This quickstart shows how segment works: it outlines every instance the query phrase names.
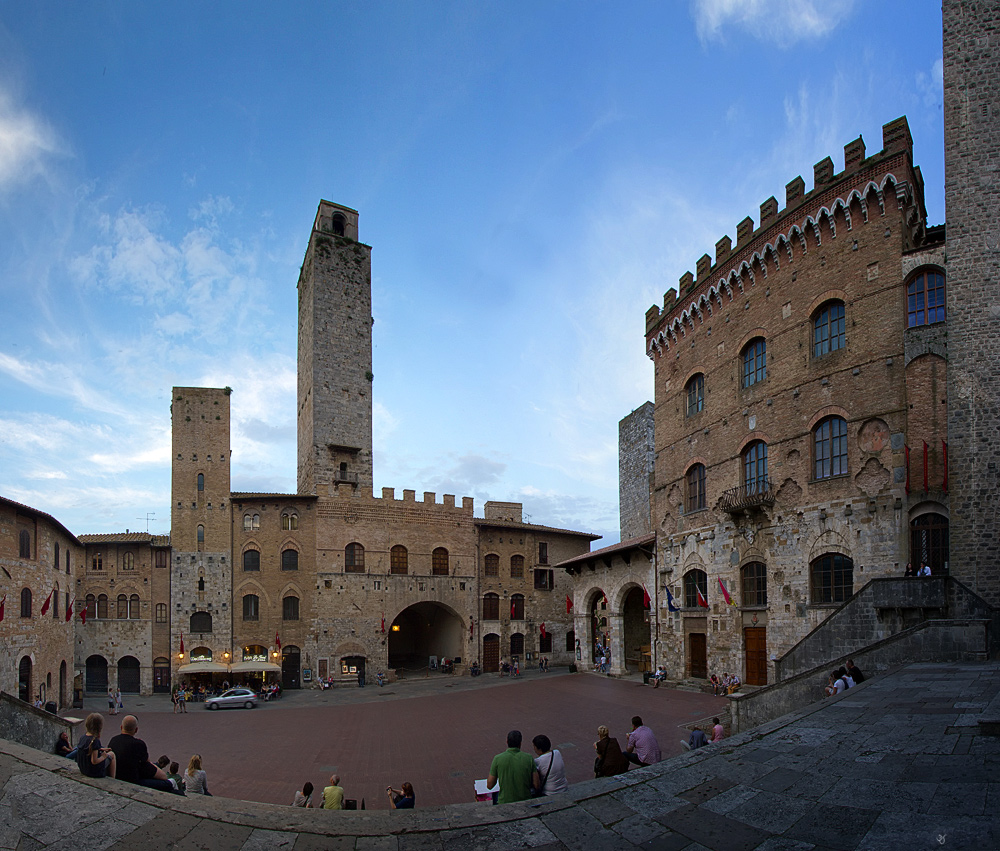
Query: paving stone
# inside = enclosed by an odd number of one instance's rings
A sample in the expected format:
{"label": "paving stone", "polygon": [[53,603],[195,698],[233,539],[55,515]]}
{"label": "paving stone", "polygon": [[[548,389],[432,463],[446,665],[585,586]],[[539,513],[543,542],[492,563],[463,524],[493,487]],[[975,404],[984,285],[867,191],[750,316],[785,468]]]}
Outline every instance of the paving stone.
{"label": "paving stone", "polygon": [[727,814],[733,809],[761,794],[758,790],[742,785],[737,785],[705,802],[702,807],[710,811],[722,814]]}
{"label": "paving stone", "polygon": [[771,792],[761,792],[759,795],[729,811],[727,816],[774,834],[783,832],[812,809],[814,803],[798,798],[794,798]]}
{"label": "paving stone", "polygon": [[682,793],[678,797],[682,798],[691,803],[700,804],[710,800],[720,794],[739,784],[727,778],[713,777],[695,787]]}
{"label": "paving stone", "polygon": [[611,829],[629,842],[636,845],[649,841],[667,832],[666,828],[662,824],[640,815],[634,815],[615,824]]}
{"label": "paving stone", "polygon": [[239,851],[252,832],[252,828],[244,826],[212,821],[204,818],[199,825],[176,843],[172,851]]}
{"label": "paving stone", "polygon": [[812,774],[806,782],[790,787],[784,791],[785,795],[792,797],[815,801],[820,800],[826,792],[839,782],[841,778],[832,773]]}
{"label": "paving stone", "polygon": [[635,814],[635,810],[625,804],[617,797],[613,795],[604,795],[582,801],[579,805],[593,816],[605,826],[611,826],[622,819]]}
{"label": "paving stone", "polygon": [[939,785],[926,810],[927,815],[947,816],[951,815],[962,816],[981,816],[985,811],[988,783],[944,783]]}
{"label": "paving stone", "polygon": [[17,847],[17,851],[40,851],[47,846],[27,836],[23,836]]}
{"label": "paving stone", "polygon": [[650,817],[665,813],[684,805],[685,802],[672,795],[664,794],[650,784],[643,784],[612,793],[609,797],[622,804],[625,813],[632,812],[642,813]]}
{"label": "paving stone", "polygon": [[821,803],[869,809],[889,809],[895,811],[916,813],[925,812],[937,788],[936,784],[923,782],[905,783],[896,783],[885,781],[846,778],[841,780],[821,798]]}
{"label": "paving stone", "polygon": [[846,806],[839,806],[817,803],[801,818],[783,833],[785,837],[815,844],[822,847],[847,851],[855,849],[879,814],[875,811]]}
{"label": "paving stone", "polygon": [[1000,836],[996,823],[986,823],[981,819],[958,817],[949,818],[918,814],[882,813],[875,821],[860,842],[854,848],[858,851],[885,851],[889,849],[943,849],[947,851],[983,851],[1000,847]]}
{"label": "paving stone", "polygon": [[766,748],[757,748],[745,753],[740,753],[740,759],[746,762],[761,763],[765,763],[779,755],[778,751]]}
{"label": "paving stone", "polygon": [[[356,851],[398,851],[398,842],[397,837],[393,835],[387,836],[358,836],[356,842]],[[295,851],[301,851],[298,842],[295,847]]]}
{"label": "paving stone", "polygon": [[254,829],[243,845],[241,851],[289,851],[294,848],[297,837],[295,833],[270,830]]}
{"label": "paving stone", "polygon": [[756,788],[766,792],[781,792],[791,787],[801,783],[809,776],[803,772],[785,768],[779,768],[760,778],[752,785]]}
{"label": "paving stone", "polygon": [[578,808],[548,814],[541,819],[545,825],[563,845],[576,851],[614,851],[621,848],[623,844],[621,837],[612,831],[605,829],[594,817]]}
{"label": "paving stone", "polygon": [[659,836],[642,843],[636,847],[650,851],[697,851],[704,847],[692,842],[686,837],[669,830]]}
{"label": "paving stone", "polygon": [[93,822],[79,829],[69,825],[63,825],[63,839],[45,844],[46,851],[78,851],[83,848],[89,851],[104,851],[122,840],[127,840],[130,834],[135,831],[136,826],[130,823],[114,817],[107,817],[97,822]]}
{"label": "paving stone", "polygon": [[780,836],[776,836],[770,838],[760,845],[756,851],[812,851],[818,847],[810,843],[795,840]]}
{"label": "paving stone", "polygon": [[129,849],[145,848],[150,849],[171,848],[200,825],[201,819],[185,814],[161,810],[159,815],[132,831],[125,839],[110,847],[115,851],[125,851]]}
{"label": "paving stone", "polygon": [[399,851],[443,851],[443,841],[440,833],[421,833],[419,834],[405,834],[397,837]]}
{"label": "paving stone", "polygon": [[750,851],[766,839],[770,834],[723,815],[696,806],[692,804],[656,819],[669,828],[715,851]]}
{"label": "paving stone", "polygon": [[515,851],[526,848],[538,848],[558,842],[555,836],[543,823],[539,817],[506,822],[472,829],[471,836],[473,847],[487,851]]}

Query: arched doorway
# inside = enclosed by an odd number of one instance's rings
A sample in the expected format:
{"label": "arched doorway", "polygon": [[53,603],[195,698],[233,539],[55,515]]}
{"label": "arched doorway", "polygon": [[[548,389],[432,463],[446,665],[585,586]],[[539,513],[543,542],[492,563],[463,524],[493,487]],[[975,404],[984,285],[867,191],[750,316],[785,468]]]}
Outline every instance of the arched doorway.
{"label": "arched doorway", "polygon": [[[608,603],[605,593],[600,589],[596,589],[593,594],[589,608],[588,629],[589,650],[591,664],[598,664],[602,655],[607,652],[610,636],[610,631],[608,617]],[[603,652],[598,652],[599,645]]]}
{"label": "arched doorway", "polygon": [[157,657],[153,662],[153,693],[169,693],[171,689],[171,672],[169,659],[165,657]]}
{"label": "arched doorway", "polygon": [[59,689],[58,696],[59,706],[62,707],[66,706],[67,702],[67,696],[66,692],[67,686],[67,664],[65,660],[63,660],[60,665],[59,678]]}
{"label": "arched doorway", "polygon": [[949,557],[949,519],[940,513],[923,513],[910,522],[910,561],[917,570],[921,564],[929,564],[934,575],[944,575],[948,573]]}
{"label": "arched doorway", "polygon": [[98,694],[106,692],[108,688],[108,665],[107,661],[103,656],[97,655],[92,655],[86,660],[85,667],[85,689],[87,693],[94,694]]}
{"label": "arched doorway", "polygon": [[494,633],[484,636],[483,641],[483,663],[482,668],[484,672],[499,672],[500,650],[500,636]]}
{"label": "arched doorway", "polygon": [[408,607],[398,614],[392,623],[388,643],[388,659],[390,668],[421,669],[427,667],[430,657],[457,659],[463,655],[465,625],[457,613],[441,604],[434,602],[420,602]]}
{"label": "arched doorway", "polygon": [[300,670],[300,661],[301,657],[300,650],[297,646],[291,645],[282,648],[281,670],[282,674],[282,689],[297,689],[301,687]]}
{"label": "arched doorway", "polygon": [[139,660],[132,656],[125,656],[120,659],[118,663],[118,687],[123,693],[132,694],[138,694],[140,691],[140,665]]}
{"label": "arched doorway", "polygon": [[18,668],[18,695],[21,700],[30,703],[32,702],[32,663],[30,657],[24,656],[20,660]]}
{"label": "arched doorway", "polygon": [[627,672],[641,672],[650,670],[651,649],[649,611],[645,604],[644,590],[638,586],[633,586],[623,600],[622,616],[624,663]]}

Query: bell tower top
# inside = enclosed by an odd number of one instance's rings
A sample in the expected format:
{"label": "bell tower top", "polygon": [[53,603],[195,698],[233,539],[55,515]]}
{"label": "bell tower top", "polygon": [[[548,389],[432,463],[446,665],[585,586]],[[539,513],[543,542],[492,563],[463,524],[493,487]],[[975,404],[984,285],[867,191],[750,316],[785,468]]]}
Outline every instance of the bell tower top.
{"label": "bell tower top", "polygon": [[313,227],[313,231],[344,237],[353,241],[358,242],[358,211],[321,199]]}

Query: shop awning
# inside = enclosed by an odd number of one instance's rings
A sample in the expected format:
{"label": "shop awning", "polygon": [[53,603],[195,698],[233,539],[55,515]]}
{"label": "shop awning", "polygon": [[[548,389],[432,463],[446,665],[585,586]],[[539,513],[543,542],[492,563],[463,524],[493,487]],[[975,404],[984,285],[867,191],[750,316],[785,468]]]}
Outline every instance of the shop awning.
{"label": "shop awning", "polygon": [[280,672],[281,668],[279,665],[264,661],[252,661],[248,662],[241,662],[230,665],[229,670],[235,673],[240,672]]}
{"label": "shop awning", "polygon": [[219,663],[204,661],[200,661],[182,665],[177,668],[177,673],[193,674],[198,673],[225,673],[229,670],[227,666]]}

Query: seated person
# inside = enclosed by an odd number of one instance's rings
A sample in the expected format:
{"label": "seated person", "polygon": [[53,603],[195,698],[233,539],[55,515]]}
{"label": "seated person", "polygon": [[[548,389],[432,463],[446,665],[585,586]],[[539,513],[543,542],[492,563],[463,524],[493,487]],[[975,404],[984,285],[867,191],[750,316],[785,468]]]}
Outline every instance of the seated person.
{"label": "seated person", "polygon": [[394,789],[390,786],[386,790],[392,809],[414,808],[415,804],[415,797],[412,785],[408,782],[404,782],[399,790]]}
{"label": "seated person", "polygon": [[663,666],[659,666],[656,671],[652,676],[653,684],[654,688],[658,688],[661,682],[666,679],[667,674],[665,669]]}
{"label": "seated person", "polygon": [[73,759],[77,750],[70,745],[67,731],[64,731],[60,733],[55,746],[54,752],[58,755]]}
{"label": "seated person", "polygon": [[714,717],[713,720],[712,737],[711,742],[716,743],[721,742],[725,737],[725,732],[724,727],[718,717]]}
{"label": "seated person", "polygon": [[723,685],[718,675],[713,674],[710,678],[710,682],[713,687],[713,695],[719,695],[723,687]]}
{"label": "seated person", "polygon": [[628,771],[629,761],[624,755],[616,738],[609,735],[609,728],[602,724],[598,729],[599,740],[594,744],[597,755],[594,768],[596,777],[611,777]]}
{"label": "seated person", "polygon": [[729,683],[727,687],[727,694],[732,694],[740,688],[741,684],[739,677],[735,674],[733,674],[730,679]]}
{"label": "seated person", "polygon": [[117,769],[117,779],[143,786],[168,792],[175,792],[174,788],[163,771],[149,761],[147,748],[145,742],[137,737],[138,722],[134,715],[126,715],[121,722],[121,732],[110,740],[109,747],[116,757]]}
{"label": "seated person", "polygon": [[688,741],[681,740],[682,746],[688,750],[694,750],[708,745],[709,743],[705,733],[700,729],[696,727],[692,730]]}
{"label": "seated person", "polygon": [[86,733],[79,741],[76,754],[76,760],[81,772],[84,776],[96,778],[108,776],[112,778],[116,777],[116,757],[110,748],[102,747],[100,737],[103,727],[103,716],[99,713],[91,713],[87,718],[85,724]]}

